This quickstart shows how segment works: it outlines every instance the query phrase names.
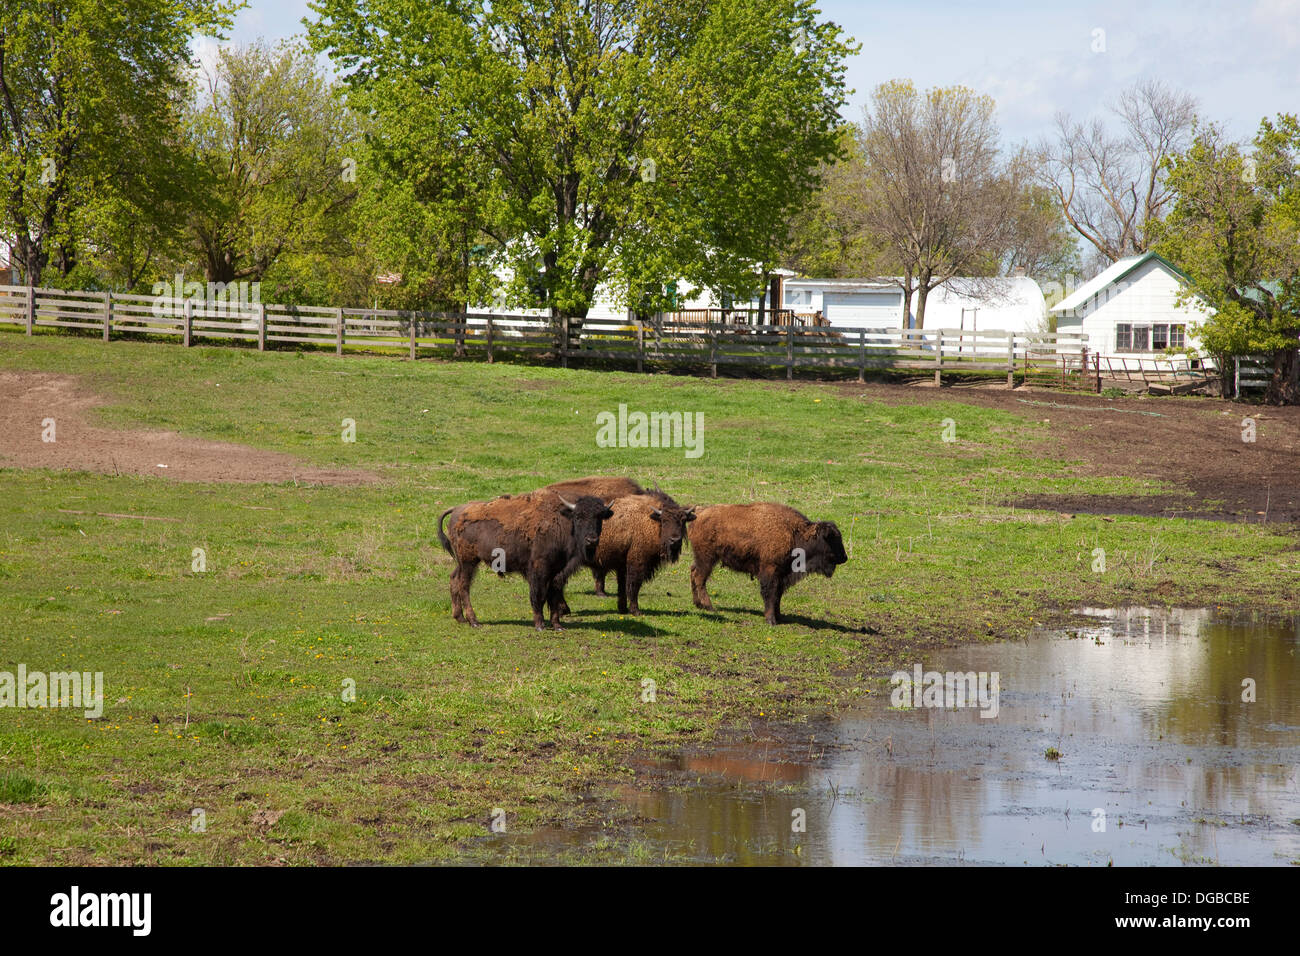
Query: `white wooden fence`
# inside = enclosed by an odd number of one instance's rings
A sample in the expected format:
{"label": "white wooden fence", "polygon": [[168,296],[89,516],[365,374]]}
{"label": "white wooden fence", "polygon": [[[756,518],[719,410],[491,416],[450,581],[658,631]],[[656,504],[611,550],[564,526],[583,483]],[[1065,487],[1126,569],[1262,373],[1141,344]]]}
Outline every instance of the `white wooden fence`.
{"label": "white wooden fence", "polygon": [[943,373],[1005,373],[1010,385],[1016,374],[1082,378],[1088,355],[1086,335],[1075,333],[1015,333],[991,330],[856,328],[701,323],[646,323],[612,320],[563,320],[558,327],[543,317],[480,313],[445,313],[295,306],[241,302],[219,302],[140,295],[0,286],[0,324],[22,326],[29,335],[46,328],[98,331],[106,343],[114,336],[143,335],[174,337],[184,345],[224,339],[255,342],[260,350],[272,343],[331,348],[341,355],[345,348],[402,348],[413,359],[420,353],[494,360],[544,355],[567,367],[571,361],[623,363],[643,372],[647,366],[692,366],[716,376],[720,366],[784,371],[789,379],[797,368],[856,369],[861,380],[868,370],[933,371],[937,384]]}

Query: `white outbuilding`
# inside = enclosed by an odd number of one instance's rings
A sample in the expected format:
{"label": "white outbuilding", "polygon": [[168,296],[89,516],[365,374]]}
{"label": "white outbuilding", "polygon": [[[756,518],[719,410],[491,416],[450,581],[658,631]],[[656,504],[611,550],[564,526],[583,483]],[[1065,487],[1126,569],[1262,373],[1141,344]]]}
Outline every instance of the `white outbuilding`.
{"label": "white outbuilding", "polygon": [[[1006,331],[1017,333],[1045,331],[1047,311],[1043,292],[1032,278],[1018,277],[957,277],[932,290],[927,298],[924,325],[926,329],[981,331]],[[911,314],[905,309],[900,279],[835,279],[791,278],[784,282],[784,307],[799,313],[820,313],[831,327],[897,329],[915,327],[916,296],[914,292]]]}
{"label": "white outbuilding", "polygon": [[1169,261],[1153,252],[1120,259],[1051,308],[1059,332],[1081,332],[1087,335],[1088,350],[1109,358],[1135,360],[1143,366],[1153,365],[1157,359],[1164,361],[1166,349],[1198,349],[1195,326],[1213,314],[1213,310],[1195,296],[1180,304],[1179,298],[1191,283],[1189,277]]}

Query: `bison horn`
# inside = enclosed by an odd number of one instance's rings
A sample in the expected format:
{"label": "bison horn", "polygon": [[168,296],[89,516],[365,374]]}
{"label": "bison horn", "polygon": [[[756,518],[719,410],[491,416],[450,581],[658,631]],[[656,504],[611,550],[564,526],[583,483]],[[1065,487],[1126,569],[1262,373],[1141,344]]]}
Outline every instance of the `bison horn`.
{"label": "bison horn", "polygon": [[652,508],[652,513],[657,517],[662,517],[662,510],[657,508]]}
{"label": "bison horn", "polygon": [[567,509],[571,511],[576,510],[576,504],[568,501],[561,495],[556,495],[562,503]]}

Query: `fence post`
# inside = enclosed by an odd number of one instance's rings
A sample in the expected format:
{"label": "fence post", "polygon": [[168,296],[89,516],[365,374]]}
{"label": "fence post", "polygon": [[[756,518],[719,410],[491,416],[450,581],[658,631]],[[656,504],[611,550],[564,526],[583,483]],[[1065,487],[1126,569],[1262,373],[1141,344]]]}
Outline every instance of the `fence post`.
{"label": "fence post", "polygon": [[717,375],[717,366],[716,347],[717,343],[714,325],[711,320],[707,322],[710,344],[710,355],[711,377],[716,379]]}
{"label": "fence post", "polygon": [[26,324],[26,334],[29,336],[33,335],[35,322],[36,306],[36,291],[34,286],[28,285],[27,289],[26,312],[25,316]]}
{"label": "fence post", "polygon": [[189,348],[192,343],[193,311],[193,304],[194,300],[191,298],[185,298],[183,304],[183,346]]}
{"label": "fence post", "polygon": [[786,328],[786,361],[787,381],[792,380],[793,364],[793,326]]}
{"label": "fence post", "polygon": [[644,372],[644,324],[639,317],[636,321],[637,345],[637,369],[638,373]]}
{"label": "fence post", "polygon": [[336,356],[342,356],[343,352],[345,323],[342,308],[335,308],[336,330]]}
{"label": "fence post", "polygon": [[1096,393],[1100,394],[1102,390],[1100,366],[1100,354],[1094,351],[1093,356],[1096,375]]}
{"label": "fence post", "polygon": [[1014,373],[1015,369],[1014,346],[1014,333],[1008,331],[1007,356],[1007,386],[1010,390],[1014,388]]}
{"label": "fence post", "polygon": [[103,306],[103,341],[107,343],[110,339],[112,310],[112,303],[111,292],[102,292]]}
{"label": "fence post", "polygon": [[934,383],[936,387],[941,387],[941,376],[943,345],[943,335],[941,330],[936,330],[935,357]]}
{"label": "fence post", "polygon": [[[487,360],[490,365],[494,362],[493,343],[493,324],[492,317],[489,313],[486,320],[486,336]],[[466,329],[468,325],[468,313],[462,317]]]}
{"label": "fence post", "polygon": [[1087,346],[1082,344],[1081,352],[1080,387],[1086,387],[1088,375],[1089,358]]}
{"label": "fence post", "polygon": [[865,382],[865,329],[859,329],[859,369],[858,380],[860,383]]}
{"label": "fence post", "polygon": [[258,351],[265,351],[266,343],[266,319],[265,308],[263,304],[259,302],[254,304],[255,313],[257,317],[258,331]]}
{"label": "fence post", "polygon": [[567,368],[568,349],[569,337],[569,320],[567,315],[561,318],[561,333],[560,350],[563,368]]}
{"label": "fence post", "polygon": [[416,356],[416,329],[417,315],[412,312],[409,328],[409,360],[414,361]]}

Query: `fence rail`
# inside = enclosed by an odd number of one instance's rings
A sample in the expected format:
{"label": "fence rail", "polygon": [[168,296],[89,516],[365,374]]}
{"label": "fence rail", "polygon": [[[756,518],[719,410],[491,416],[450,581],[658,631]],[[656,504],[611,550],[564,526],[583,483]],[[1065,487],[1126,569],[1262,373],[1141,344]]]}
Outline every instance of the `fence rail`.
{"label": "fence rail", "polygon": [[341,355],[345,348],[402,348],[414,359],[419,352],[487,360],[545,356],[566,366],[572,361],[624,362],[643,372],[647,366],[694,366],[716,377],[719,367],[783,369],[789,379],[798,368],[856,369],[860,380],[869,369],[933,373],[938,384],[943,373],[1004,373],[1011,385],[1015,375],[1065,381],[1083,379],[1089,366],[1086,334],[1072,333],[1015,333],[991,330],[852,328],[800,324],[795,316],[779,315],[777,323],[756,325],[711,320],[685,321],[671,313],[652,323],[604,319],[562,320],[558,325],[538,316],[289,306],[272,304],[173,299],[131,294],[68,291],[0,285],[0,324],[23,326],[28,334],[46,328],[100,331],[106,343],[114,335],[176,336],[185,347],[203,339],[255,342],[260,350],[272,343],[332,348]]}

